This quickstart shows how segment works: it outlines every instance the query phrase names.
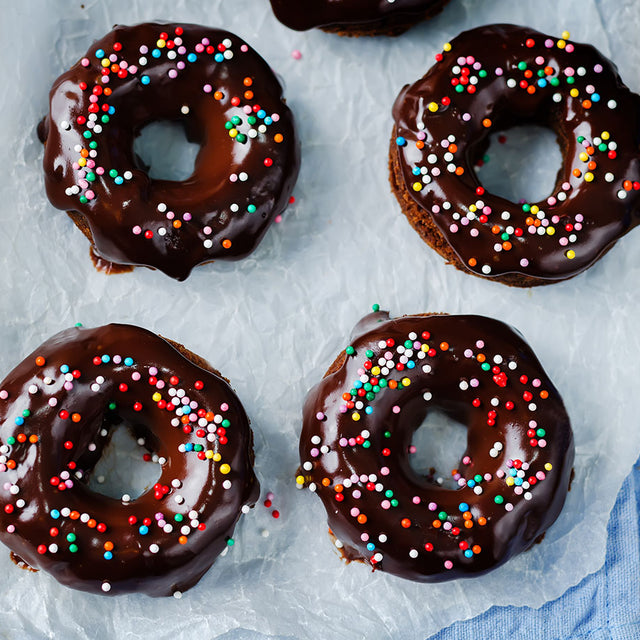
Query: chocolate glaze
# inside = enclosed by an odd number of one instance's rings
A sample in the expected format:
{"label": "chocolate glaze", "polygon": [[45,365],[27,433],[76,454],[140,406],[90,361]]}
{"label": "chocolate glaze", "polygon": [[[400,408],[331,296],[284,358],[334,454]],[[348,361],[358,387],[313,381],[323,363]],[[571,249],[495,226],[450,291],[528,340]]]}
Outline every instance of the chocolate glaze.
{"label": "chocolate glaze", "polygon": [[[404,177],[404,188],[426,217],[431,218],[464,266],[476,275],[500,278],[504,274],[523,274],[525,286],[565,279],[583,271],[640,221],[640,97],[630,92],[618,75],[615,65],[591,46],[550,37],[528,28],[511,25],[490,25],[464,32],[447,45],[433,68],[419,81],[402,89],[393,107],[395,152]],[[544,201],[520,205],[483,191],[472,166],[486,147],[489,134],[522,123],[538,123],[552,128],[558,135],[564,158],[552,196]],[[417,230],[421,223],[418,219],[410,221]]]}
{"label": "chocolate glaze", "polygon": [[315,27],[326,27],[339,26],[345,28],[360,28],[372,23],[394,20],[390,23],[392,27],[399,21],[407,23],[424,19],[426,13],[441,9],[449,0],[396,0],[392,3],[387,0],[308,0],[302,4],[299,0],[271,0],[273,10],[277,18],[290,29],[305,30]]}
{"label": "chocolate glaze", "polygon": [[[360,559],[378,569],[417,581],[438,581],[484,573],[531,546],[556,519],[565,501],[574,455],[573,433],[561,398],[528,345],[517,331],[499,321],[479,316],[406,316],[391,320],[385,311],[369,315],[357,328],[350,347],[338,357],[321,382],[310,391],[305,404],[300,449],[301,465],[298,480],[320,495],[327,511],[329,527],[346,550],[346,558]],[[460,488],[450,489],[411,470],[407,453],[414,432],[430,411],[439,411],[468,428],[467,448],[453,476]],[[388,371],[375,369],[381,359],[396,363]],[[364,395],[353,395],[360,384]],[[362,401],[361,408],[346,403]]]}
{"label": "chocolate glaze", "polygon": [[[151,23],[128,27],[118,26],[91,47],[84,58],[56,80],[50,94],[50,112],[38,131],[45,145],[44,166],[46,192],[53,206],[79,215],[99,257],[109,262],[157,268],[180,281],[186,278],[195,265],[217,259],[240,259],[254,250],[270,224],[286,207],[299,170],[299,147],[292,114],[283,102],[281,85],[266,62],[240,38],[225,31],[200,26]],[[144,126],[159,119],[182,122],[189,140],[201,145],[192,176],[183,182],[150,179],[134,156],[133,141]],[[92,171],[77,164],[82,154],[95,151]],[[92,114],[99,118],[91,128],[87,127]],[[103,67],[113,57],[115,67]],[[231,118],[243,120],[234,128]]]}
{"label": "chocolate glaze", "polygon": [[[134,326],[113,324],[94,329],[73,328],[59,333],[39,347],[9,374],[0,387],[0,540],[31,567],[48,571],[60,582],[73,588],[98,593],[142,592],[152,596],[167,596],[194,586],[226,546],[242,510],[256,501],[260,489],[253,471],[252,435],[244,408],[226,381],[194,354],[150,332]],[[90,491],[86,483],[115,427],[124,423],[162,466],[158,483],[134,500],[116,499]],[[192,407],[180,417],[172,400],[182,407],[187,397]]]}

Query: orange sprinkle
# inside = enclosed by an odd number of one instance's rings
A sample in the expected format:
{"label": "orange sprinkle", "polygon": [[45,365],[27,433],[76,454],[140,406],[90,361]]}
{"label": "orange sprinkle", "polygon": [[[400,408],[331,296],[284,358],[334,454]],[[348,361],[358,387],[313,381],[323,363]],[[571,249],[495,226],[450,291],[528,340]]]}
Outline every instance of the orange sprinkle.
{"label": "orange sprinkle", "polygon": [[501,231],[500,227],[497,225],[493,225],[495,226],[492,226],[491,230],[493,234],[499,234]]}
{"label": "orange sprinkle", "polygon": [[623,187],[625,191],[630,191],[633,187],[632,182],[628,180],[625,180],[623,183]]}
{"label": "orange sprinkle", "polygon": [[388,383],[389,388],[394,389],[396,389],[398,385],[397,381],[395,380],[390,380]]}
{"label": "orange sprinkle", "polygon": [[72,520],[76,520],[79,519],[80,515],[80,513],[79,512],[74,510],[69,514],[69,516]]}
{"label": "orange sprinkle", "polygon": [[547,399],[549,395],[548,391],[544,390],[543,389],[540,393],[540,397],[543,399]]}
{"label": "orange sprinkle", "polygon": [[252,78],[248,77],[245,77],[243,81],[243,84],[248,87],[251,86],[252,86],[253,82]]}
{"label": "orange sprinkle", "polygon": [[545,74],[548,75],[552,75],[554,72],[553,68],[550,66],[546,66],[544,69]]}
{"label": "orange sprinkle", "polygon": [[187,415],[183,415],[180,420],[184,424],[188,424],[189,420],[189,418]]}
{"label": "orange sprinkle", "polygon": [[334,489],[336,492],[340,493],[342,492],[344,488],[342,484],[339,484],[335,486]]}
{"label": "orange sprinkle", "polygon": [[425,145],[423,141],[422,140],[418,140],[415,144],[416,148],[421,149],[423,149]]}
{"label": "orange sprinkle", "polygon": [[464,174],[464,168],[460,166],[458,166],[455,171],[455,174],[459,176]]}
{"label": "orange sprinkle", "polygon": [[481,551],[481,546],[476,544],[472,546],[472,550],[474,554],[479,554]]}
{"label": "orange sprinkle", "polygon": [[437,529],[441,527],[441,521],[437,519],[432,522],[432,526]]}
{"label": "orange sprinkle", "polygon": [[232,246],[232,244],[231,240],[227,239],[223,239],[222,244],[223,248],[228,249]]}
{"label": "orange sprinkle", "polygon": [[364,514],[359,514],[357,518],[358,523],[363,524],[365,524],[367,521],[367,516]]}
{"label": "orange sprinkle", "polygon": [[37,358],[36,356],[35,362],[37,366],[44,366],[45,362],[46,362],[45,358],[42,356],[38,356]]}
{"label": "orange sprinkle", "polygon": [[220,100],[224,97],[224,94],[222,92],[218,91],[217,90],[214,94],[214,99],[219,101]]}
{"label": "orange sprinkle", "polygon": [[594,161],[590,161],[587,166],[589,170],[593,171],[597,166],[597,163]]}
{"label": "orange sprinkle", "polygon": [[112,89],[108,87],[107,87],[103,89],[103,92],[105,96],[110,96],[112,93]]}
{"label": "orange sprinkle", "polygon": [[448,350],[450,345],[445,341],[442,341],[439,346],[442,351],[446,351]]}
{"label": "orange sprinkle", "polygon": [[531,78],[533,75],[533,71],[529,69],[527,69],[524,73],[525,78]]}
{"label": "orange sprinkle", "polygon": [[29,437],[29,442],[32,444],[34,444],[38,442],[38,436],[34,434],[30,436]]}
{"label": "orange sprinkle", "polygon": [[481,363],[485,361],[486,360],[486,356],[483,354],[481,353],[476,356],[477,361]]}
{"label": "orange sprinkle", "polygon": [[28,439],[24,433],[20,433],[17,437],[18,442],[23,443]]}
{"label": "orange sprinkle", "polygon": [[179,543],[183,545],[187,543],[187,537],[183,535],[178,538]]}
{"label": "orange sprinkle", "polygon": [[81,420],[81,414],[77,413],[73,413],[71,417],[72,421],[77,423],[78,422]]}
{"label": "orange sprinkle", "polygon": [[527,93],[530,93],[528,94],[533,95],[536,91],[536,89],[534,85],[529,85],[527,88]]}
{"label": "orange sprinkle", "polygon": [[182,226],[182,222],[179,220],[174,220],[172,224],[174,228],[178,229]]}
{"label": "orange sprinkle", "polygon": [[476,258],[471,257],[468,261],[469,266],[473,267],[476,266],[477,262]]}
{"label": "orange sprinkle", "polygon": [[457,145],[455,143],[451,143],[448,148],[448,151],[452,153],[456,153],[458,149]]}
{"label": "orange sprinkle", "polygon": [[491,127],[492,123],[492,122],[489,118],[485,118],[484,120],[483,118],[482,125],[486,128],[487,128]]}
{"label": "orange sprinkle", "polygon": [[322,485],[326,487],[330,485],[331,483],[330,479],[326,477],[322,479]]}
{"label": "orange sprinkle", "polygon": [[282,134],[279,133],[274,136],[274,140],[276,143],[280,143],[282,142],[284,138]]}
{"label": "orange sprinkle", "polygon": [[452,476],[456,476],[454,475],[458,474],[458,469],[452,469],[451,474]]}
{"label": "orange sprinkle", "polygon": [[110,68],[112,72],[117,73],[120,69],[119,65],[115,63],[113,64],[112,64]]}
{"label": "orange sprinkle", "polygon": [[207,412],[205,416],[205,419],[209,422],[213,421],[215,417],[215,414],[212,412]]}
{"label": "orange sprinkle", "polygon": [[484,516],[480,516],[477,521],[480,526],[482,526],[486,525],[487,521],[487,520]]}
{"label": "orange sprinkle", "polygon": [[587,153],[592,156],[595,152],[595,150],[593,146],[590,146],[586,148]]}
{"label": "orange sprinkle", "polygon": [[534,220],[534,225],[535,227],[539,227],[542,223],[541,224],[541,220],[537,219]]}
{"label": "orange sprinkle", "polygon": [[81,156],[85,158],[87,158],[89,155],[89,151],[86,149],[82,149],[80,153]]}
{"label": "orange sprinkle", "polygon": [[411,520],[407,518],[403,518],[401,521],[401,526],[404,528],[409,528],[411,525]]}
{"label": "orange sprinkle", "polygon": [[472,515],[470,511],[465,511],[463,514],[463,518],[466,520],[470,520],[472,519]]}
{"label": "orange sprinkle", "polygon": [[16,465],[16,462],[13,460],[9,460],[6,462],[6,466],[10,469],[15,469]]}
{"label": "orange sprinkle", "polygon": [[512,249],[512,245],[511,242],[507,241],[506,241],[504,242],[503,242],[502,246],[505,251],[508,251]]}
{"label": "orange sprinkle", "polygon": [[470,520],[465,520],[464,524],[465,528],[469,528],[468,529],[473,527],[473,522]]}
{"label": "orange sprinkle", "polygon": [[583,108],[588,109],[590,109],[592,105],[591,101],[589,100],[584,100],[582,103]]}
{"label": "orange sprinkle", "polygon": [[247,100],[252,100],[254,96],[254,95],[253,91],[248,90],[244,92],[244,98]]}
{"label": "orange sprinkle", "polygon": [[103,547],[106,551],[110,551],[113,550],[114,546],[112,542],[110,541],[108,541],[104,543]]}
{"label": "orange sprinkle", "polygon": [[525,223],[528,227],[529,226],[533,225],[534,221],[534,218],[530,216],[526,218]]}
{"label": "orange sprinkle", "polygon": [[90,528],[95,528],[97,525],[97,521],[94,519],[89,519],[86,524]]}

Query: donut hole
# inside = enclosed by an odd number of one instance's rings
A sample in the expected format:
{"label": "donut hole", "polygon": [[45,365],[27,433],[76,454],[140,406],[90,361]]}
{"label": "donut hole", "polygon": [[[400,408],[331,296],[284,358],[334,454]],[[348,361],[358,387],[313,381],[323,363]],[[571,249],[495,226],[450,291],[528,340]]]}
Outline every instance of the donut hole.
{"label": "donut hole", "polygon": [[409,465],[414,472],[429,481],[448,488],[457,488],[457,484],[452,479],[450,470],[459,468],[460,462],[467,445],[467,430],[466,426],[456,421],[442,411],[431,410],[413,434],[408,450]]}
{"label": "donut hole", "polygon": [[553,193],[559,170],[563,162],[563,156],[555,133],[551,128],[532,124],[526,124],[493,133],[483,144],[484,149],[475,152],[475,173],[485,189],[490,193],[515,203],[524,202],[532,203],[542,201]]}
{"label": "donut hole", "polygon": [[143,443],[144,438],[137,439],[128,425],[122,424],[112,428],[112,435],[101,456],[91,473],[87,486],[94,492],[113,498],[120,499],[127,493],[133,501],[152,487],[160,479],[162,468],[158,463],[144,460],[143,455],[149,452]]}
{"label": "donut hole", "polygon": [[180,121],[161,120],[152,122],[142,128],[135,139],[133,147],[135,160],[138,168],[146,172],[151,179],[182,182],[193,175],[197,156],[200,150],[200,145],[189,140],[184,124]]}

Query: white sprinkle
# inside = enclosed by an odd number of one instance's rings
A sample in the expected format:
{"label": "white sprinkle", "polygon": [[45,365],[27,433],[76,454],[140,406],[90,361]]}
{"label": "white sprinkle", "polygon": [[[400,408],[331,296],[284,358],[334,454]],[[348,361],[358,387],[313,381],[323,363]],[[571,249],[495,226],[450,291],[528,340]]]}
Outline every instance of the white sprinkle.
{"label": "white sprinkle", "polygon": [[132,499],[131,498],[129,494],[124,494],[121,499],[122,499],[123,502],[128,502]]}
{"label": "white sprinkle", "polygon": [[103,582],[101,587],[103,592],[109,592],[111,589],[111,585],[109,582],[105,581],[106,582]]}
{"label": "white sprinkle", "polygon": [[182,597],[182,592],[180,591],[177,591],[173,592],[173,597],[177,599],[181,599]]}
{"label": "white sprinkle", "polygon": [[159,547],[157,544],[151,544],[149,547],[149,551],[154,554],[158,553],[160,548]]}

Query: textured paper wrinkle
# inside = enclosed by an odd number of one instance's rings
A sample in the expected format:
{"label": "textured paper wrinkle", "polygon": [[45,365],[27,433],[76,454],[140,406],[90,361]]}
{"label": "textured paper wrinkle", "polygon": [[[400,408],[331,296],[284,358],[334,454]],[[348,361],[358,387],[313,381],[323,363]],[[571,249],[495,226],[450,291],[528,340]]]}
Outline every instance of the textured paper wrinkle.
{"label": "textured paper wrinkle", "polygon": [[[399,38],[345,39],[315,31],[296,33],[276,22],[266,0],[108,0],[46,2],[35,0],[3,7],[3,46],[0,50],[0,274],[0,378],[47,337],[79,321],[90,327],[112,321],[139,324],[185,344],[228,376],[248,412],[255,435],[256,469],[264,491],[258,506],[240,520],[235,545],[182,600],[137,597],[101,598],[63,588],[46,575],[19,571],[0,549],[2,628],[8,638],[203,638],[221,640],[311,640],[331,638],[424,638],[457,619],[471,617],[494,605],[542,605],[601,566],[604,559],[607,520],[620,485],[640,451],[639,404],[634,375],[640,350],[637,247],[640,237],[633,232],[592,269],[571,281],[533,290],[514,290],[458,272],[424,244],[402,216],[388,185],[387,151],[391,127],[391,106],[400,88],[425,74],[443,43],[468,28],[492,22],[519,22],[556,36],[566,28],[577,42],[590,42],[615,61],[625,82],[638,93],[640,5],[633,0],[494,0],[453,0],[440,15]],[[302,404],[308,388],[317,382],[348,340],[350,330],[375,302],[397,315],[434,311],[489,314],[516,326],[530,343],[565,400],[576,436],[576,475],[563,512],[542,543],[486,577],[435,585],[415,584],[340,560],[327,535],[326,515],[317,497],[294,488]],[[147,269],[109,278],[94,271],[88,256],[88,243],[63,212],[55,211],[45,198],[41,173],[42,149],[34,130],[45,112],[50,84],[116,23],[129,24],[153,19],[201,23],[232,30],[257,49],[280,76],[299,128],[303,154],[295,201],[246,261],[201,266],[182,284]],[[281,515],[276,521],[261,503],[269,490]],[[545,167],[533,166],[531,175],[544,176]],[[302,60],[290,57],[293,49],[301,50]]]}

